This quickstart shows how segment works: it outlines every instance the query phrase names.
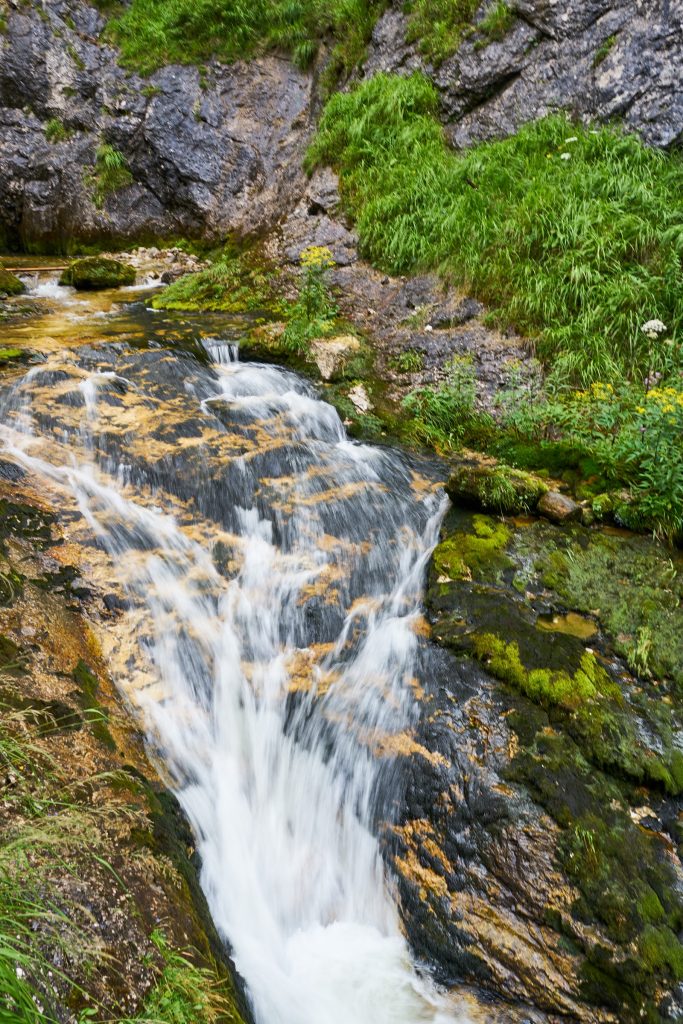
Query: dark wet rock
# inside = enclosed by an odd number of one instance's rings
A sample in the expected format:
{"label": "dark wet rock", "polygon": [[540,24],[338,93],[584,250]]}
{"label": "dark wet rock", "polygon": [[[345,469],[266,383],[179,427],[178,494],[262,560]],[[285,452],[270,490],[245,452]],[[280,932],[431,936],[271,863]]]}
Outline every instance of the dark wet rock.
{"label": "dark wet rock", "polygon": [[59,283],[63,285],[69,285],[79,290],[95,290],[120,287],[135,284],[136,274],[133,267],[118,260],[98,256],[85,258],[74,262],[62,273]]}
{"label": "dark wet rock", "polygon": [[[445,521],[430,576],[427,603],[433,638],[457,655],[436,649],[420,677],[425,683],[413,756],[401,760],[406,794],[398,818],[385,840],[385,854],[397,872],[404,922],[412,943],[446,985],[465,980],[516,1002],[515,1008],[499,1007],[500,1020],[514,1020],[524,1004],[532,1003],[527,1020],[630,1023],[673,1019],[666,1008],[676,1006],[680,965],[676,935],[681,923],[680,798],[668,796],[657,766],[671,766],[670,786],[683,785],[681,754],[676,752],[682,712],[680,694],[664,677],[675,669],[667,662],[668,640],[656,650],[663,676],[636,679],[615,656],[627,630],[655,614],[661,630],[677,630],[676,620],[664,610],[676,606],[677,580],[652,541],[552,525],[541,519],[520,526],[453,509]],[[529,665],[567,668],[592,657],[606,688],[584,720],[590,728],[577,727],[582,714],[522,693],[500,661],[488,664],[488,673],[462,655],[484,631],[494,633]],[[566,608],[582,609],[600,599],[601,629]],[[649,766],[650,776],[633,784],[634,757]],[[601,759],[600,730],[617,758]],[[675,591],[652,603],[661,572],[663,585]],[[642,571],[650,551],[653,581]]]}
{"label": "dark wet rock", "polygon": [[[0,237],[0,243],[56,251],[74,236],[85,242],[184,236],[224,237],[230,232],[256,232],[272,226],[305,190],[301,161],[308,136],[312,80],[287,61],[273,57],[227,67],[212,63],[201,81],[198,68],[174,66],[159,70],[147,81],[118,67],[116,50],[98,42],[105,19],[89,5],[52,0],[38,9],[10,0],[6,33],[0,35]],[[131,185],[105,196],[101,210],[95,203],[93,183],[97,148],[103,141],[122,152],[133,178]],[[45,126],[50,119],[59,120],[68,133],[64,140],[53,144],[46,139]]]}
{"label": "dark wet rock", "polygon": [[480,316],[484,311],[484,306],[476,300],[470,297],[462,299],[454,296],[436,307],[429,315],[429,322],[433,329],[439,330],[457,327]]}
{"label": "dark wet rock", "polygon": [[581,511],[581,506],[571,498],[556,491],[549,491],[542,495],[537,504],[537,512],[554,522],[560,523],[579,518]]}
{"label": "dark wet rock", "polygon": [[[407,16],[394,4],[378,22],[364,73],[368,76],[380,71],[407,73],[416,69],[426,70],[439,89],[449,136],[457,147],[508,135],[521,125],[559,109],[586,120],[622,120],[628,129],[638,131],[649,144],[668,148],[679,144],[683,136],[683,89],[678,69],[683,59],[683,7],[680,0],[602,0],[558,2],[551,0],[515,0],[509,5],[516,17],[503,40],[488,42],[477,32],[464,41],[457,52],[436,69],[426,64],[417,44],[406,44]],[[481,21],[487,5],[482,5],[473,22]]]}

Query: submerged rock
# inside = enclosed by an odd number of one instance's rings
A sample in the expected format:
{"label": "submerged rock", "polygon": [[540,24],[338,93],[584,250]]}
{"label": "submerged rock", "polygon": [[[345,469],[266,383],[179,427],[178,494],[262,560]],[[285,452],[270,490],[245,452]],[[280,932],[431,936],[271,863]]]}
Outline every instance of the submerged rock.
{"label": "submerged rock", "polygon": [[134,284],[136,276],[134,267],[111,258],[99,257],[88,257],[72,263],[62,274],[59,280],[60,285],[69,285],[79,290],[95,290],[119,287]]}

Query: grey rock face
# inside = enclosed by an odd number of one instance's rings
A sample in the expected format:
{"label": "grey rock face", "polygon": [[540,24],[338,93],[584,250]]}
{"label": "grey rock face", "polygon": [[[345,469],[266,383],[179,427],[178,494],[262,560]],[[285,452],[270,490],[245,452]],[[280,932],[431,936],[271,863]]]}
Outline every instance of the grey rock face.
{"label": "grey rock face", "polygon": [[[481,33],[465,40],[456,54],[436,69],[427,65],[416,47],[405,43],[407,20],[396,4],[377,24],[364,74],[370,75],[382,70],[407,73],[419,68],[430,75],[440,90],[448,135],[456,147],[513,133],[520,125],[559,109],[586,120],[622,120],[627,129],[639,132],[647,143],[660,147],[671,147],[683,143],[683,0],[509,0],[516,19],[504,39],[483,46]],[[480,20],[489,4],[483,4],[475,20]]]}
{"label": "grey rock face", "polygon": [[[46,0],[39,12],[14,0],[9,0],[8,32],[0,37],[0,242],[41,247],[57,248],[73,235],[87,241],[188,235],[220,238],[231,232],[257,232],[271,227],[304,188],[301,161],[308,134],[311,80],[286,61],[268,57],[245,65],[212,65],[202,82],[196,68],[171,66],[144,80],[118,67],[116,50],[97,41],[105,22],[96,10],[76,0]],[[106,197],[101,209],[96,208],[88,178],[94,169],[97,146],[106,141],[124,154],[135,183]],[[44,130],[49,119],[58,119],[70,135],[64,141],[49,143]]]}

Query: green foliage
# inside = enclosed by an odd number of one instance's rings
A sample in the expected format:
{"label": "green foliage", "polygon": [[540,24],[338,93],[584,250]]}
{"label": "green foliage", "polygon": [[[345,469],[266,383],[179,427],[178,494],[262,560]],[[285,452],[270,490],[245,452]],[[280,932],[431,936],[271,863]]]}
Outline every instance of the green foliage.
{"label": "green foliage", "polygon": [[477,29],[485,37],[474,45],[476,49],[485,48],[490,42],[502,40],[511,28],[515,20],[514,13],[504,0],[497,0],[489,9],[482,20],[477,25]]}
{"label": "green foliage", "polygon": [[477,412],[475,408],[476,396],[476,376],[471,357],[455,357],[446,365],[447,379],[437,386],[424,386],[411,391],[403,401],[403,408],[413,417],[413,430],[418,439],[442,448],[457,447],[464,439],[488,427],[490,422],[485,415]]}
{"label": "green foliage", "polygon": [[328,35],[335,43],[331,63],[335,73],[348,72],[362,56],[376,19],[386,5],[383,0],[216,0],[134,0],[121,16],[110,24],[108,32],[121,48],[123,64],[147,74],[167,63],[201,63],[213,57],[229,62],[272,49],[285,50],[303,68],[310,66],[317,54],[319,40]]}
{"label": "green foliage", "polygon": [[108,196],[132,184],[134,180],[127,163],[125,156],[113,146],[107,143],[103,143],[97,148],[94,172],[86,176],[86,182],[93,191],[95,205],[100,209]]}
{"label": "green foliage", "polygon": [[683,254],[683,158],[646,148],[637,138],[613,128],[584,129],[557,115],[524,127],[514,137],[457,154],[447,148],[437,116],[437,91],[422,75],[407,77],[378,75],[329,100],[307,158],[308,169],[327,162],[340,172],[343,204],[357,223],[362,253],[380,267],[397,274],[438,267],[447,278],[472,291],[492,306],[499,321],[535,338],[539,356],[552,365],[554,380],[586,382],[641,377],[648,371],[660,371],[667,356],[656,345],[652,365],[650,341],[639,328],[654,316],[666,323],[671,343],[678,352],[683,316],[681,261]]}
{"label": "green foliage", "polygon": [[614,46],[618,37],[618,33],[616,33],[609,36],[600,46],[596,52],[593,62],[593,68],[597,67],[606,60]]}
{"label": "green foliage", "polygon": [[412,373],[421,371],[424,366],[424,354],[418,350],[409,348],[389,360],[389,365],[394,369],[402,373]]}
{"label": "green foliage", "polygon": [[57,143],[65,141],[70,137],[71,133],[69,129],[57,118],[50,118],[45,125],[45,135],[47,140],[52,143]]}
{"label": "green foliage", "polygon": [[[162,932],[158,930],[151,934],[151,939],[163,959],[163,970],[155,986],[146,1000],[143,1008],[130,1023],[143,1024],[215,1024],[234,1019],[230,1005],[221,995],[215,973],[192,962],[189,952],[172,950]],[[130,1024],[127,1020],[117,1024]]]}
{"label": "green foliage", "polygon": [[[158,929],[150,937],[157,951],[155,983],[135,1017],[109,1014],[89,985],[100,969],[117,970],[116,964],[95,930],[97,923],[88,910],[69,897],[69,878],[78,879],[84,864],[94,861],[121,882],[103,858],[106,828],[112,824],[112,815],[125,811],[92,798],[91,787],[98,782],[114,783],[110,775],[82,779],[84,796],[78,794],[43,746],[30,738],[38,718],[34,708],[19,712],[0,707],[0,793],[2,800],[0,859],[0,1021],[15,1024],[56,1024],[77,1007],[89,1006],[76,1015],[80,1024],[106,1019],[113,1024],[213,1024],[237,1019],[217,971],[196,965],[189,951],[174,950]],[[78,681],[93,676],[81,662],[74,673]],[[54,720],[40,735],[59,731],[59,724]],[[98,718],[92,710],[85,719],[90,724]],[[67,885],[56,887],[56,878],[67,879]]]}
{"label": "green foliage", "polygon": [[263,258],[258,248],[248,249],[240,253],[233,245],[229,245],[215,255],[213,264],[205,270],[185,275],[158,294],[152,301],[152,307],[161,309],[239,313],[261,311],[282,314],[284,307],[278,293],[278,276],[276,268]]}
{"label": "green foliage", "polygon": [[[593,466],[607,486],[629,488],[629,495],[616,506],[617,517],[626,525],[653,530],[668,539],[683,533],[683,388],[672,386],[649,386],[653,377],[648,374],[644,384],[620,384],[594,382],[589,389],[551,394],[541,390],[531,396],[526,389],[512,389],[502,396],[503,426],[524,440],[539,443],[559,438]],[[680,352],[663,342],[660,365],[673,356],[680,359]],[[677,368],[669,367],[669,379],[676,380]]]}
{"label": "green foliage", "polygon": [[406,6],[409,13],[407,38],[409,42],[419,42],[420,51],[432,62],[437,65],[456,52],[464,38],[473,31],[472,20],[480,4],[480,0],[411,0]]}
{"label": "green foliage", "polygon": [[294,352],[304,353],[312,340],[329,333],[333,329],[337,308],[330,294],[326,279],[329,271],[335,264],[330,250],[325,247],[311,246],[301,252],[300,260],[302,268],[298,300],[289,312],[289,318],[282,340],[285,347]]}

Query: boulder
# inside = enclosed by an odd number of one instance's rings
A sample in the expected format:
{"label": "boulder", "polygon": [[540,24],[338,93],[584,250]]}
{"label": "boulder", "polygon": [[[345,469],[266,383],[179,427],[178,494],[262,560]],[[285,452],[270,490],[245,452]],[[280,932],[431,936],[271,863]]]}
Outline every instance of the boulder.
{"label": "boulder", "polygon": [[120,287],[134,284],[136,276],[135,269],[131,266],[114,259],[102,257],[88,257],[74,262],[62,273],[59,283],[63,285],[70,285],[79,290],[94,290]]}
{"label": "boulder", "polygon": [[447,494],[456,505],[464,505],[487,511],[512,515],[535,510],[541,498],[548,490],[547,486],[538,476],[502,464],[493,459],[470,452],[465,454],[452,468],[446,487]]}
{"label": "boulder", "polygon": [[341,369],[351,355],[357,353],[360,347],[359,339],[351,335],[326,338],[318,338],[311,343],[310,352],[319,370],[322,380],[329,381]]}
{"label": "boulder", "polygon": [[0,294],[11,295],[21,294],[25,291],[25,287],[22,281],[12,273],[0,267]]}
{"label": "boulder", "polygon": [[571,498],[556,491],[548,491],[538,500],[537,512],[552,521],[560,523],[577,519],[581,513],[581,506]]}

